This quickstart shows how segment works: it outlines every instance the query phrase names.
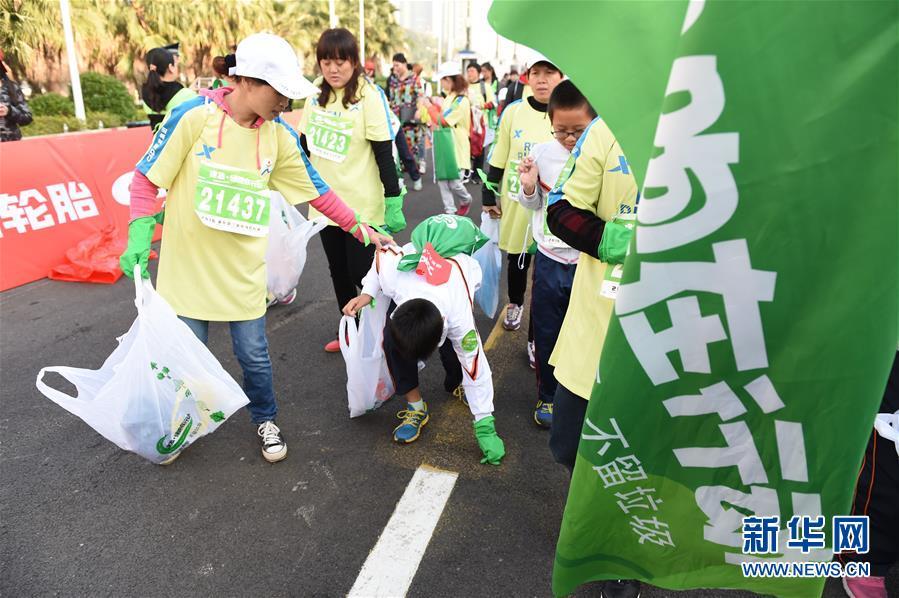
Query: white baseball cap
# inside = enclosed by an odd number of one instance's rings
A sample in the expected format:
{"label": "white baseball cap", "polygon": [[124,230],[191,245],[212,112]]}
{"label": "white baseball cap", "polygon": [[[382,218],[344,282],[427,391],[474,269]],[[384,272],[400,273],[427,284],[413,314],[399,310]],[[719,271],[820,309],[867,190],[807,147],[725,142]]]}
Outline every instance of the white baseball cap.
{"label": "white baseball cap", "polygon": [[530,70],[531,67],[540,62],[545,62],[552,65],[558,69],[558,66],[551,60],[542,54],[529,48],[526,51],[526,56],[523,62],[523,68],[525,73]]}
{"label": "white baseball cap", "polygon": [[238,44],[236,51],[236,66],[229,69],[229,74],[256,78],[263,80],[281,94],[290,99],[301,99],[319,93],[319,89],[304,77],[295,51],[287,41],[276,35],[268,33],[257,33],[247,37]]}
{"label": "white baseball cap", "polygon": [[433,78],[434,81],[439,81],[444,77],[461,76],[462,73],[460,63],[449,61],[451,62],[445,62],[441,64]]}

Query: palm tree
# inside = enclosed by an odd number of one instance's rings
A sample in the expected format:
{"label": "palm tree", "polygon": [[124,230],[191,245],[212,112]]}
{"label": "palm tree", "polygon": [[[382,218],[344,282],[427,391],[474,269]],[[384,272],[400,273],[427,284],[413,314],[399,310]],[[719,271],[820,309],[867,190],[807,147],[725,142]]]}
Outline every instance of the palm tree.
{"label": "palm tree", "polygon": [[[314,45],[321,32],[329,26],[328,4],[321,0],[196,0],[189,2],[162,0],[72,0],[72,18],[80,69],[113,74],[136,85],[145,78],[144,54],[152,48],[177,41],[181,42],[182,68],[189,78],[210,73],[212,57],[227,52],[241,39],[256,31],[271,31],[287,39],[312,68],[314,61]],[[67,85],[64,57],[65,46],[60,17],[58,0],[0,0],[0,47],[4,48],[8,63],[36,86],[63,88]],[[396,23],[389,0],[365,0],[366,49],[369,55],[387,55],[404,45],[403,33]],[[358,35],[358,0],[337,0],[340,23]]]}

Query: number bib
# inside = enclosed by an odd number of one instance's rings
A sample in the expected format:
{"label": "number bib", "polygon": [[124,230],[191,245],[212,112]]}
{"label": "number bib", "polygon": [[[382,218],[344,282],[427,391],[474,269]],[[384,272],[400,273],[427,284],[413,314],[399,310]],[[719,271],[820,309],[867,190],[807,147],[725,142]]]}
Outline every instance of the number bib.
{"label": "number bib", "polygon": [[[601,286],[600,295],[612,299],[617,297],[623,271],[623,264],[607,264],[605,275]],[[623,225],[629,228],[633,228],[636,218],[636,212],[626,213],[620,213],[612,221]],[[619,210],[627,207],[622,206]]]}
{"label": "number bib", "polygon": [[547,211],[545,206],[542,210],[543,230],[544,235],[543,242],[548,247],[559,249],[565,249],[570,248],[570,246],[551,232],[548,226],[547,219]]}
{"label": "number bib", "polygon": [[311,154],[342,164],[347,158],[354,125],[352,119],[324,111],[320,108],[314,108],[309,117],[306,129],[307,141]]}
{"label": "number bib", "polygon": [[604,278],[601,285],[600,292],[601,296],[611,299],[616,299],[620,285],[623,268],[623,264],[607,264]]}
{"label": "number bib", "polygon": [[256,237],[264,237],[268,235],[270,210],[270,199],[265,180],[254,172],[209,162],[201,162],[195,191],[194,204],[195,212],[205,226],[218,230]]}
{"label": "number bib", "polygon": [[519,198],[519,192],[521,187],[520,182],[520,176],[518,172],[518,167],[521,161],[520,159],[510,159],[508,163],[506,171],[508,174],[508,187],[507,194],[509,198],[517,202]]}

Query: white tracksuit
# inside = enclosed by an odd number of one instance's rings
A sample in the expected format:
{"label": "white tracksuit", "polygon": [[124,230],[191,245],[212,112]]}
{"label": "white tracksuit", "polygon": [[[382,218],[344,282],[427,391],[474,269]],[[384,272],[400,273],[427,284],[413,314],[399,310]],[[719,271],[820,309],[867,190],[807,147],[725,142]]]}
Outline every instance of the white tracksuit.
{"label": "white tracksuit", "polygon": [[419,298],[427,300],[435,305],[444,318],[444,338],[450,341],[462,366],[463,376],[462,384],[472,414],[477,417],[491,414],[494,410],[493,403],[494,392],[491,372],[475,323],[473,312],[474,293],[480,285],[482,276],[479,264],[471,256],[461,254],[448,259],[453,269],[447,282],[438,286],[432,285],[414,271],[398,271],[397,266],[403,254],[416,252],[411,243],[401,248],[385,248],[377,252],[371,269],[363,280],[363,293],[375,297],[381,292],[398,306],[409,300]]}

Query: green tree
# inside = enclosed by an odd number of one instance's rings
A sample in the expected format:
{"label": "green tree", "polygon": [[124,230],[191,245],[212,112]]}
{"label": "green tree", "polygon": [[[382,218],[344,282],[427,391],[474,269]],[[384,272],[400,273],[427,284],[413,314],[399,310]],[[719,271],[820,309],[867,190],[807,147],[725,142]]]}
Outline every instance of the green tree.
{"label": "green tree", "polygon": [[[321,0],[197,0],[190,2],[171,0],[72,0],[72,20],[80,70],[110,74],[135,86],[146,78],[145,54],[149,49],[177,41],[181,42],[182,69],[189,79],[210,74],[212,57],[227,52],[243,38],[257,31],[271,31],[287,39],[305,60],[308,69],[314,65],[314,45],[321,32],[329,26],[328,3]],[[0,43],[14,72],[26,78],[37,88],[65,89],[68,79],[65,61],[65,46],[58,0],[0,0]],[[404,45],[405,35],[394,19],[394,9],[389,0],[365,0],[366,49],[369,56],[387,56]],[[358,35],[358,0],[337,0],[340,24]]]}

